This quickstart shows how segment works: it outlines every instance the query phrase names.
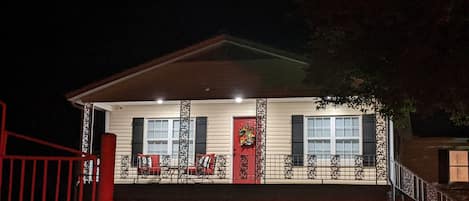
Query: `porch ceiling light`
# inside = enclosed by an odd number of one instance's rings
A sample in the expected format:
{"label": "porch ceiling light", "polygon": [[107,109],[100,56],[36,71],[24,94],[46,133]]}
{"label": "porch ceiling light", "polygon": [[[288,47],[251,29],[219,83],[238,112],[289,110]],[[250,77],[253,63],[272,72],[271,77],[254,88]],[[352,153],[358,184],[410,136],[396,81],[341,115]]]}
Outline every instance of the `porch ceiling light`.
{"label": "porch ceiling light", "polygon": [[163,100],[162,99],[158,99],[157,102],[158,104],[162,104],[163,102]]}
{"label": "porch ceiling light", "polygon": [[236,103],[240,103],[244,100],[240,97],[236,97],[235,100]]}

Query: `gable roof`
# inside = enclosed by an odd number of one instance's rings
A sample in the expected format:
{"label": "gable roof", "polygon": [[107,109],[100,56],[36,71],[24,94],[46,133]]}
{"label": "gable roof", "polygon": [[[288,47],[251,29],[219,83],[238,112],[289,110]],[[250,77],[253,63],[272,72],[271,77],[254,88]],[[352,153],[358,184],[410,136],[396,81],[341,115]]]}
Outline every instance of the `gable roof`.
{"label": "gable roof", "polygon": [[[267,91],[261,86],[251,92],[235,89],[245,97],[277,97],[310,96],[311,90],[301,84],[304,74],[304,69],[308,64],[308,60],[300,56],[253,42],[227,35],[219,35],[191,46],[155,59],[104,79],[90,84],[67,94],[67,99],[72,102],[104,102],[127,101],[140,101],[155,100],[158,96],[169,100],[194,99],[209,99],[232,98],[232,92],[220,90],[209,95],[198,95],[183,89],[197,84],[196,80],[204,85],[206,93],[212,88],[236,88],[237,85],[246,89],[254,86],[238,84],[243,82],[231,83],[228,72],[235,76],[239,76],[244,79],[243,73],[250,74],[249,71],[269,71],[245,80],[247,82],[256,82],[260,79],[264,79],[266,74],[270,74],[270,81],[281,79],[285,76],[293,76],[288,74],[280,74],[274,75],[273,71],[277,70],[281,73],[293,73],[296,80],[293,88],[289,87],[284,90],[303,91],[299,93],[280,93],[271,87]],[[153,89],[149,85],[154,85],[152,80],[167,80],[159,85],[172,85],[185,80],[185,86]],[[195,79],[193,75],[202,75],[197,72],[205,72],[207,77],[220,76],[225,78],[213,83],[208,79]],[[276,84],[277,89],[283,85]],[[263,64],[272,67],[261,67]],[[186,82],[193,79],[195,82]],[[293,72],[285,72],[289,69]],[[169,76],[173,80],[168,80]],[[185,77],[185,73],[189,75]]]}

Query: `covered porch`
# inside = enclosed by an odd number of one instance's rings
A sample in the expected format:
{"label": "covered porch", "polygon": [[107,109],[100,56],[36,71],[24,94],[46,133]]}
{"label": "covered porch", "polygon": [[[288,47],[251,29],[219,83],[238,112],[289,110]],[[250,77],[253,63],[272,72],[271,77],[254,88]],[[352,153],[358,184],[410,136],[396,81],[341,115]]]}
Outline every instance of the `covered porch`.
{"label": "covered porch", "polygon": [[[316,111],[315,104],[316,98],[270,98],[268,99],[245,99],[239,102],[235,99],[212,100],[131,102],[94,103],[87,108],[106,108],[106,131],[117,134],[117,145],[115,167],[115,184],[297,184],[338,184],[387,185],[387,159],[385,145],[387,121],[372,113],[366,113],[346,107],[333,107]],[[250,128],[255,136],[251,145],[243,146],[240,140],[240,131],[245,124],[249,124]],[[317,131],[327,129],[327,134],[321,135]],[[324,121],[320,126],[316,125],[319,119]],[[239,127],[235,122],[243,121]],[[157,138],[158,132],[163,136]]]}

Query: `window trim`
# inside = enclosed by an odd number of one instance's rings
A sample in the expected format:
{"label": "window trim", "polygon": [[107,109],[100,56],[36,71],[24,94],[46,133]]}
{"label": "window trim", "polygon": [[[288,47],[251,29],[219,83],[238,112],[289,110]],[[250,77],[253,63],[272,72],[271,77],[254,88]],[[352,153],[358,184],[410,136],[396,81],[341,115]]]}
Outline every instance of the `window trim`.
{"label": "window trim", "polygon": [[[303,119],[304,125],[303,139],[304,149],[304,154],[305,156],[309,154],[308,151],[308,140],[309,142],[308,133],[308,119],[311,118],[326,118],[326,117],[330,118],[330,137],[318,137],[313,139],[321,140],[323,139],[326,140],[330,140],[330,155],[335,155],[336,153],[336,140],[338,140],[345,139],[343,140],[352,139],[358,139],[358,143],[359,149],[358,155],[363,155],[363,136],[362,119],[362,115],[321,115],[317,116],[311,115],[313,116],[304,116],[304,121]],[[347,117],[358,117],[358,121],[359,135],[358,137],[338,137],[334,134],[336,133],[335,120],[338,117],[342,118]]]}
{"label": "window trim", "polygon": [[[176,140],[172,138],[173,132],[173,122],[176,120],[181,120],[178,118],[144,118],[143,131],[143,148],[142,152],[146,155],[149,154],[148,151],[148,142],[149,140],[160,141],[166,140],[168,142],[167,151],[167,155],[171,156],[172,155],[172,151],[173,141]],[[157,138],[149,139],[147,138],[148,130],[148,124],[149,120],[168,120],[168,136],[166,139],[162,138]],[[193,140],[192,144],[194,148],[192,151],[195,158],[195,149],[196,129],[196,119],[194,118],[190,118],[190,122],[194,122],[194,127],[193,131],[190,131],[190,134],[193,133]]]}

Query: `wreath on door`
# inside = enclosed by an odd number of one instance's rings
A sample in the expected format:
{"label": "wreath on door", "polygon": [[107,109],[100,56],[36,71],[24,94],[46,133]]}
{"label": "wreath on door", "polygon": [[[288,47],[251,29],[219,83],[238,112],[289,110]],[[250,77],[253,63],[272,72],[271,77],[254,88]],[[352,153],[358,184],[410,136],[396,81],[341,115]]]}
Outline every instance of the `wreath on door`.
{"label": "wreath on door", "polygon": [[241,146],[250,146],[254,144],[255,140],[255,135],[254,128],[248,125],[244,125],[239,131],[240,143]]}

